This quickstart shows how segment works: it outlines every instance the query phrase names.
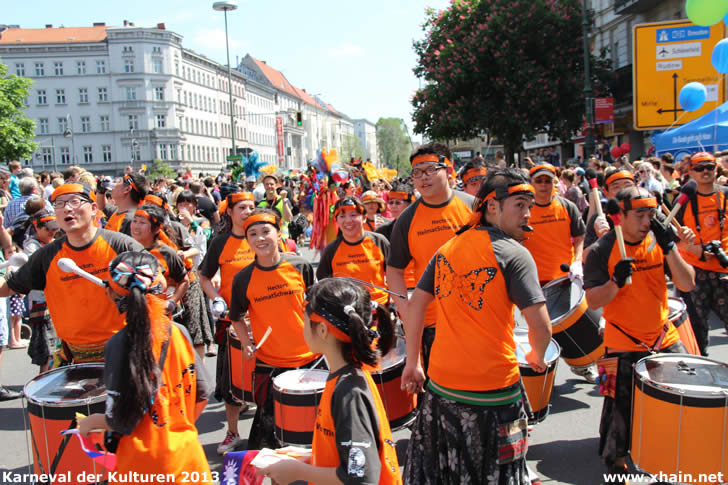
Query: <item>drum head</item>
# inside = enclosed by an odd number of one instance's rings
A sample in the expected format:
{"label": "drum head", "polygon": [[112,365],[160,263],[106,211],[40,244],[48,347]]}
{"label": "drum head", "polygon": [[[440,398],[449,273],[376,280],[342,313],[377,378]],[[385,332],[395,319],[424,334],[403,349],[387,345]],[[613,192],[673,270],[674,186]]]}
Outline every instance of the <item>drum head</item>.
{"label": "drum head", "polygon": [[404,361],[406,356],[406,343],[404,338],[398,337],[396,340],[395,345],[386,355],[382,357],[380,366],[384,370],[389,369],[395,367]]}
{"label": "drum head", "polygon": [[668,300],[668,304],[669,312],[668,319],[672,321],[682,312],[686,310],[686,306],[681,298],[677,298],[669,297]]}
{"label": "drum head", "polygon": [[567,277],[562,277],[550,282],[542,288],[546,301],[548,313],[553,325],[559,324],[565,318],[576,308],[580,305],[585,296],[585,292],[578,279],[573,282]]}
{"label": "drum head", "polygon": [[302,393],[309,394],[313,391],[322,390],[325,386],[329,373],[327,370],[315,369],[295,369],[283,373],[273,378],[273,384],[275,389],[289,393]]}
{"label": "drum head", "polygon": [[[528,366],[525,356],[524,351],[530,352],[531,348],[529,343],[527,334],[518,333],[514,336],[517,343],[516,348],[516,356],[518,363]],[[560,347],[556,341],[552,339],[547,348],[545,355],[545,360],[548,365],[550,365],[560,357]]]}
{"label": "drum head", "polygon": [[42,374],[27,383],[24,388],[24,394],[29,401],[44,405],[57,406],[73,406],[90,400],[95,401],[103,400],[106,392],[104,382],[104,365],[101,363],[87,364],[72,365],[55,369]]}
{"label": "drum head", "polygon": [[635,365],[635,375],[641,380],[666,389],[671,389],[677,392],[694,397],[713,397],[718,393],[724,393],[728,391],[728,365],[720,362],[697,356],[686,354],[660,354],[644,358]]}

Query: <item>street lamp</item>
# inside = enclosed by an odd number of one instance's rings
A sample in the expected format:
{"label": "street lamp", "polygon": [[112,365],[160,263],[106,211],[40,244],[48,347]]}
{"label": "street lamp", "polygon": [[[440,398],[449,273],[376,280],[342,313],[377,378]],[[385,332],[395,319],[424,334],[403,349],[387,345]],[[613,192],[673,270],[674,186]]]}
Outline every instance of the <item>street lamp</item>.
{"label": "street lamp", "polygon": [[226,51],[227,56],[228,76],[229,104],[232,148],[231,151],[231,155],[236,155],[235,136],[235,125],[233,109],[232,80],[230,59],[229,52],[228,32],[227,15],[227,11],[232,11],[237,9],[237,2],[234,0],[226,0],[213,3],[213,11],[224,11],[225,27]]}
{"label": "street lamp", "polygon": [[72,164],[75,165],[77,164],[76,158],[75,143],[74,133],[73,128],[71,115],[67,113],[66,120],[66,128],[63,134],[64,138],[69,139],[70,137],[72,144]]}
{"label": "street lamp", "polygon": [[590,55],[588,34],[589,28],[589,24],[587,14],[587,0],[583,0],[582,4],[583,22],[583,39],[584,61],[584,93],[586,121],[586,128],[584,148],[584,162],[588,162],[588,157],[594,153],[595,145],[593,134],[594,115],[593,108],[593,92],[590,79]]}

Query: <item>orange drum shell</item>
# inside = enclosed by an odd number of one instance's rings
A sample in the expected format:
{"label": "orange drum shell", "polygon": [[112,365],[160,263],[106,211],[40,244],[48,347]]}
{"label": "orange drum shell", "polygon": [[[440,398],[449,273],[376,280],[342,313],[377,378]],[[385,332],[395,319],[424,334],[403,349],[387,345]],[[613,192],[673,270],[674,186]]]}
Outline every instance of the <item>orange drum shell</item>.
{"label": "orange drum shell", "polygon": [[681,341],[686,348],[686,349],[690,354],[699,356],[701,355],[694,333],[686,308],[683,307],[676,315],[670,315],[670,319],[674,326],[678,332]]}
{"label": "orange drum shell", "polygon": [[537,372],[532,369],[526,364],[519,363],[519,369],[524,388],[536,422],[542,421],[547,415],[554,384],[556,366],[558,358],[551,363],[549,363],[546,371],[542,373]]}
{"label": "orange drum shell", "polygon": [[[247,402],[252,403],[254,402],[252,390],[252,384],[255,367],[255,359],[248,360],[244,358],[240,341],[234,334],[228,333],[227,339],[228,343],[228,365],[230,370],[231,386],[231,393],[234,399],[240,402]],[[240,365],[232,365],[240,362]]]}
{"label": "orange drum shell", "polygon": [[[76,411],[84,414],[105,413],[105,400],[87,406],[83,404],[76,406],[62,407],[44,406],[28,401],[28,410],[32,443],[34,470],[36,474],[49,473],[50,467],[54,460],[64,436],[59,433],[64,430],[69,429],[75,417]],[[68,442],[54,471],[58,475],[70,472],[73,484],[78,482],[73,481],[80,473],[103,475],[104,480],[108,478],[104,467],[94,462],[81,448],[77,438],[70,436]],[[91,435],[96,438],[102,439],[100,434]]]}
{"label": "orange drum shell", "polygon": [[320,389],[303,393],[289,393],[284,390],[279,390],[274,386],[273,391],[275,428],[275,435],[282,443],[290,445],[311,446],[316,418],[316,411],[324,389]]}
{"label": "orange drum shell", "polygon": [[371,376],[376,384],[380,397],[385,408],[391,429],[395,430],[404,426],[413,419],[417,404],[417,395],[406,392],[401,389],[401,379],[405,364],[404,360],[387,369],[375,372],[371,372]]}
{"label": "orange drum shell", "polygon": [[553,326],[553,339],[557,341],[561,348],[561,358],[571,366],[576,367],[589,365],[596,362],[605,352],[603,338],[600,334],[598,326],[599,320],[594,312],[589,308],[585,297],[568,317]]}
{"label": "orange drum shell", "polygon": [[725,398],[718,397],[709,399],[685,398],[681,409],[679,402],[670,402],[664,399],[678,400],[680,395],[663,389],[656,389],[635,376],[635,384],[633,402],[631,447],[631,457],[638,467],[653,474],[661,472],[665,474],[691,474],[694,481],[698,479],[699,474],[716,474],[721,472],[721,463],[728,463],[728,446],[723,442],[728,414]]}

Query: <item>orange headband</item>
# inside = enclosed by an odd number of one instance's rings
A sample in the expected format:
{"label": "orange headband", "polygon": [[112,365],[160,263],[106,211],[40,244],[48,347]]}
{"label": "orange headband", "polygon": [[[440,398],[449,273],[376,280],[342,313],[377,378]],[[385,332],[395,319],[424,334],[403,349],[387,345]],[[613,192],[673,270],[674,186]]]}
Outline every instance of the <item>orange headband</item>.
{"label": "orange headband", "polygon": [[239,201],[247,200],[255,202],[254,194],[250,192],[236,192],[228,195],[220,204],[219,211],[220,215],[224,214],[228,207],[234,207]]}
{"label": "orange headband", "polygon": [[125,184],[126,184],[130,185],[138,194],[142,193],[140,191],[129,174],[125,174],[123,179]]}
{"label": "orange headband", "polygon": [[621,208],[626,211],[629,210],[636,210],[644,208],[650,208],[657,209],[657,201],[655,197],[642,197],[640,198],[630,199],[625,201],[621,201],[620,204]]}
{"label": "orange headband", "polygon": [[691,168],[703,162],[715,163],[715,157],[711,154],[707,152],[698,152],[691,157],[690,162],[690,166]]}
{"label": "orange headband", "polygon": [[334,213],[334,218],[338,217],[342,212],[349,211],[355,211],[362,215],[365,213],[364,212],[361,207],[352,204],[348,204],[346,205],[342,205],[337,208]]}
{"label": "orange headband", "polygon": [[626,179],[634,181],[634,175],[630,172],[625,170],[621,170],[612,174],[606,178],[605,183],[608,187],[612,183],[618,180]]}
{"label": "orange headband", "polygon": [[484,177],[487,175],[487,171],[486,167],[480,167],[478,168],[472,168],[466,171],[462,176],[462,180],[464,184],[476,177]]}
{"label": "orange headband", "polygon": [[244,232],[246,235],[248,230],[252,225],[266,223],[273,225],[277,230],[279,227],[275,215],[262,213],[263,214],[255,214],[250,216],[245,220],[244,225]]}
{"label": "orange headband", "polygon": [[494,198],[498,200],[514,195],[521,193],[528,193],[535,196],[535,190],[533,186],[529,184],[518,184],[516,185],[508,186],[507,191],[503,191],[504,187],[499,187],[489,193],[483,200],[486,201]]}
{"label": "orange headband", "polygon": [[42,223],[52,221],[56,221],[56,217],[54,216],[47,216],[45,217],[41,217],[43,218],[33,220],[32,223],[35,227],[36,226],[40,223]]}
{"label": "orange headband", "polygon": [[448,158],[444,157],[441,158],[439,155],[433,154],[422,154],[424,155],[419,155],[414,158],[411,163],[412,167],[420,163],[432,162],[439,163],[441,162],[446,164],[448,166],[452,166],[452,162]]}
{"label": "orange headband", "polygon": [[70,183],[61,185],[53,191],[50,200],[52,202],[58,197],[62,195],[71,194],[77,194],[83,197],[92,202],[96,202],[96,197],[95,192],[91,190],[89,186],[79,183]]}
{"label": "orange headband", "polygon": [[389,191],[391,192],[388,192],[389,199],[403,200],[406,201],[411,202],[412,196],[413,195],[407,192],[393,191]]}
{"label": "orange headband", "polygon": [[529,175],[531,176],[535,173],[541,170],[547,170],[556,176],[556,172],[555,167],[549,164],[541,164],[531,168],[529,171]]}
{"label": "orange headband", "polygon": [[144,202],[161,207],[166,210],[167,206],[167,205],[162,198],[154,195],[149,194],[151,195],[148,195],[144,198]]}
{"label": "orange headband", "polygon": [[327,314],[329,318],[324,317],[319,313],[313,311],[309,302],[306,302],[304,309],[310,320],[314,322],[326,324],[330,333],[339,340],[346,343],[351,343],[351,337],[335,325],[331,320],[335,319],[334,315],[329,315],[327,311],[323,310],[321,312]]}

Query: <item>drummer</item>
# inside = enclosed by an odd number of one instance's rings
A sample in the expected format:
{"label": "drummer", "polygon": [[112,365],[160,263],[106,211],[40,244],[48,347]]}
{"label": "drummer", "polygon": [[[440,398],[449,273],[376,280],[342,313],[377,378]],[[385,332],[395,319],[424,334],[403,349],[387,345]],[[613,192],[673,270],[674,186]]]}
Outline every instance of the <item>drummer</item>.
{"label": "drummer", "polygon": [[[386,238],[382,235],[364,230],[364,222],[365,210],[364,206],[356,197],[347,196],[335,203],[334,216],[340,230],[340,234],[334,242],[326,246],[322,254],[316,274],[318,280],[334,276],[350,276],[373,284],[382,288],[386,288],[385,278],[386,270],[386,259],[389,253],[390,245]],[[382,289],[367,286],[372,300],[382,305],[387,305],[389,301],[389,294]]]}
{"label": "drummer", "polygon": [[[563,197],[555,195],[554,189],[558,181],[555,167],[544,163],[530,168],[530,179],[535,191],[535,204],[531,211],[530,225],[534,228],[532,232],[526,232],[523,244],[531,253],[538,269],[538,279],[542,286],[564,275],[561,264],[569,264],[568,276],[572,279],[583,279],[582,259],[585,225],[576,205]],[[571,367],[573,373],[582,377],[593,384],[597,375],[594,365]]]}
{"label": "drummer", "polygon": [[480,163],[471,161],[465,164],[460,172],[460,177],[464,192],[476,197],[479,190],[487,175],[487,168]]}
{"label": "drummer", "polygon": [[[257,407],[247,444],[249,449],[274,448],[280,446],[274,435],[274,408],[272,379],[283,372],[296,368],[309,367],[318,356],[309,350],[303,336],[303,318],[302,305],[306,289],[314,283],[314,273],[309,263],[299,256],[288,253],[282,254],[280,250],[280,218],[272,209],[258,208],[244,222],[245,235],[255,254],[255,261],[244,268],[234,277],[231,295],[230,318],[240,340],[244,356],[247,360],[256,359],[254,375],[254,397]],[[249,313],[254,342],[250,341],[244,319],[245,312]],[[273,329],[262,346],[257,347],[269,327]]]}
{"label": "drummer", "polygon": [[364,225],[367,231],[374,232],[382,223],[386,221],[381,215],[387,208],[384,200],[373,190],[367,190],[361,196],[361,200],[366,210]]}
{"label": "drummer", "polygon": [[[634,176],[630,171],[624,170],[612,169],[606,170],[605,175],[606,196],[609,198],[615,198],[620,191],[626,188],[635,186]],[[593,244],[598,239],[610,231],[613,227],[611,220],[605,216],[600,216],[595,212],[588,221],[584,241],[585,255]]]}
{"label": "drummer", "polygon": [[128,173],[123,176],[121,183],[115,184],[111,192],[112,199],[118,208],[116,212],[110,216],[104,229],[120,232],[129,235],[131,222],[134,216],[134,210],[143,203],[144,198],[147,194],[148,190],[148,186],[145,176],[138,174]]}
{"label": "drummer", "polygon": [[[405,209],[410,206],[415,199],[414,192],[412,185],[402,183],[394,186],[388,193],[388,203],[393,219],[378,227],[375,232],[384,235],[391,244],[392,232],[396,221]],[[417,283],[414,272],[414,263],[412,260],[404,270],[404,277],[407,290],[413,290]]]}
{"label": "drummer", "polygon": [[[644,188],[630,187],[619,192],[616,197],[621,207],[621,223],[627,258],[621,258],[614,229],[599,239],[588,254],[584,270],[587,302],[591,309],[604,308],[606,357],[619,358],[614,397],[605,396],[600,427],[600,455],[611,473],[624,473],[631,426],[632,365],[652,351],[660,352],[686,352],[676,329],[669,321],[668,293],[665,278],[665,261],[669,268],[674,285],[682,291],[690,291],[695,285],[693,268],[683,260],[675,244],[675,235],[671,227],[667,228],[655,218],[657,207],[657,200]],[[680,231],[680,239],[690,244],[696,238],[693,232],[685,228]],[[648,253],[648,247],[653,238],[647,235],[651,230],[658,244]],[[630,275],[633,279],[630,285],[625,284]]]}
{"label": "drummer", "polygon": [[[234,275],[254,260],[254,255],[245,237],[244,222],[255,208],[254,195],[250,192],[235,192],[227,195],[220,205],[219,210],[222,226],[218,234],[211,242],[205,257],[199,267],[200,285],[210,300],[222,298],[225,304],[229,307],[231,303],[231,293]],[[244,409],[233,397],[231,387],[231,379],[227,353],[227,329],[230,323],[226,315],[219,315],[217,323],[217,333],[216,338],[218,345],[215,398],[219,401],[224,401],[228,430],[224,439],[217,449],[218,455],[233,450],[242,443],[238,431],[238,422],[240,414]],[[212,281],[219,270],[220,288],[216,288]]]}
{"label": "drummer", "polygon": [[55,189],[50,198],[57,221],[65,236],[45,245],[30,256],[29,261],[6,279],[0,277],[0,298],[16,293],[26,294],[32,290],[44,291],[48,308],[58,337],[63,341],[58,357],[61,362],[103,362],[104,343],[124,326],[124,319],[115,309],[114,304],[106,297],[103,289],[83,278],[63,272],[56,264],[60,258],[70,258],[82,269],[102,279],[107,279],[109,262],[123,251],[143,251],[142,246],[128,236],[95,227],[94,219],[96,212],[95,194],[86,184],[73,183],[62,185]]}
{"label": "drummer", "polygon": [[199,440],[195,422],[203,411],[210,393],[204,366],[194,350],[191,339],[184,327],[173,323],[166,314],[163,303],[157,296],[165,291],[161,267],[155,258],[147,253],[124,252],[110,262],[110,276],[106,299],[117,308],[116,314],[126,318],[127,326],[107,341],[104,381],[108,393],[105,413],[92,414],[77,423],[81,432],[86,437],[93,429],[113,430],[112,439],[118,442],[116,470],[122,476],[134,471],[142,476],[173,474],[177,484],[191,479],[195,483],[214,483],[207,460]]}
{"label": "drummer", "polygon": [[543,293],[537,279],[537,268],[531,255],[518,243],[523,237],[534,199],[534,189],[519,170],[503,169],[490,172],[478,195],[476,209],[467,225],[437,251],[426,268],[410,301],[405,326],[407,338],[407,358],[401,386],[409,392],[420,392],[425,381],[420,358],[420,346],[427,306],[434,302],[438,326],[431,352],[428,385],[413,428],[408,449],[404,481],[411,484],[448,483],[490,483],[494,476],[499,477],[498,483],[529,484],[525,455],[527,447],[527,420],[520,383],[519,367],[515,350],[513,309],[517,304],[529,325],[529,342],[532,349],[524,358],[537,373],[546,371],[545,353],[551,337],[551,327]]}

